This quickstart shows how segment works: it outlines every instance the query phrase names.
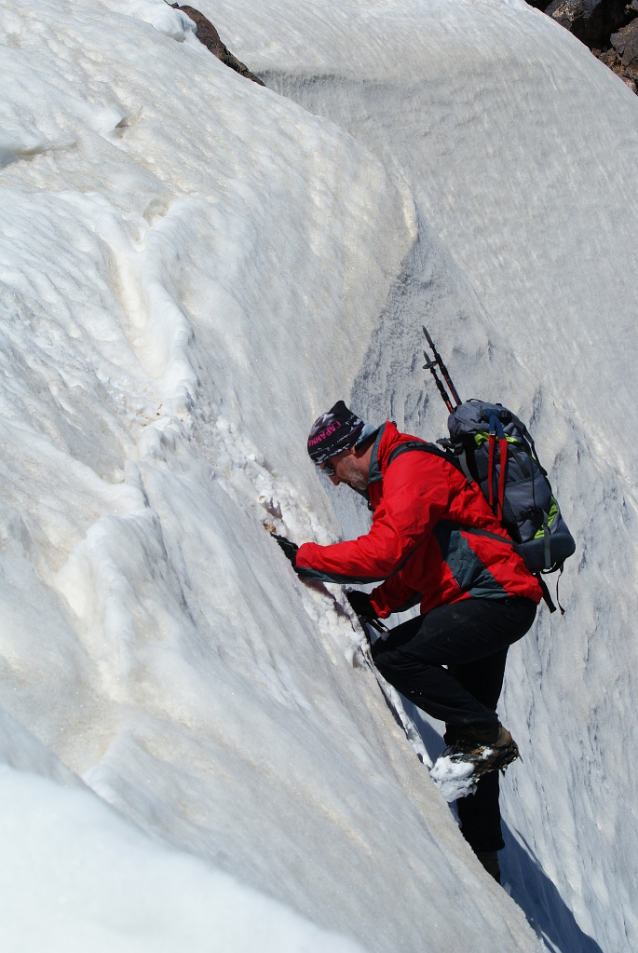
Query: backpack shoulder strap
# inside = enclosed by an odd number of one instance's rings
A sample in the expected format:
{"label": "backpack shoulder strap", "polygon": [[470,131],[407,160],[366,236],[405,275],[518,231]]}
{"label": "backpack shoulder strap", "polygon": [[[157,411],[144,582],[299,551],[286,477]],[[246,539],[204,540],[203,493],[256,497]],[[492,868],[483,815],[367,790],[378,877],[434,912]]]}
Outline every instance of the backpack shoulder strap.
{"label": "backpack shoulder strap", "polygon": [[392,451],[389,457],[388,466],[399,456],[405,452],[414,451],[420,451],[425,452],[443,459],[450,463],[457,469],[463,472],[462,468],[456,455],[450,451],[425,441],[412,440],[401,444]]}

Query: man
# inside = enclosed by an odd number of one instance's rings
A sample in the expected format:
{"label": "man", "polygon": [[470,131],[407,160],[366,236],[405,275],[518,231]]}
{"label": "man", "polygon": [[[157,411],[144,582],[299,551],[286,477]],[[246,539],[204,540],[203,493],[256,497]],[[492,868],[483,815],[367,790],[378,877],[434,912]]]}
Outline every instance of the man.
{"label": "man", "polygon": [[355,540],[324,547],[309,542],[298,548],[287,540],[277,539],[300,576],[347,584],[382,582],[369,594],[353,590],[347,595],[358,616],[373,621],[420,603],[420,616],[393,628],[386,639],[378,639],[372,647],[373,658],[382,675],[411,702],[446,724],[446,752],[456,759],[481,764],[477,792],[458,802],[462,832],[488,871],[499,881],[497,852],[503,848],[498,801],[498,771],[519,756],[517,746],[496,715],[508,649],[531,628],[541,596],[541,587],[512,548],[512,543],[475,483],[470,483],[444,451],[399,431],[391,421],[376,429],[364,423],[340,401],[314,423],[307,443],[310,457],[336,487],[343,482],[367,497],[373,513],[371,531]]}

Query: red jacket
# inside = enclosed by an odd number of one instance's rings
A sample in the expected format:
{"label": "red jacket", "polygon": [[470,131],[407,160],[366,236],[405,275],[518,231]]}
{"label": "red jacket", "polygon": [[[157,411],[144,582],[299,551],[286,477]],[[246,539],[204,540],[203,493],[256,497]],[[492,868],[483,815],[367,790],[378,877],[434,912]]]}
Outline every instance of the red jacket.
{"label": "red jacket", "polygon": [[368,490],[373,515],[370,533],[355,540],[324,547],[311,543],[302,544],[297,553],[295,566],[300,575],[340,583],[366,583],[385,580],[372,594],[372,603],[379,616],[383,618],[420,598],[421,612],[425,614],[438,606],[470,598],[504,599],[510,596],[528,597],[538,603],[542,596],[540,586],[513,549],[511,540],[490,508],[477,484],[470,484],[455,465],[441,456],[417,450],[403,452],[390,462],[389,457],[401,444],[418,439],[399,432],[391,421],[379,429],[372,452]]}

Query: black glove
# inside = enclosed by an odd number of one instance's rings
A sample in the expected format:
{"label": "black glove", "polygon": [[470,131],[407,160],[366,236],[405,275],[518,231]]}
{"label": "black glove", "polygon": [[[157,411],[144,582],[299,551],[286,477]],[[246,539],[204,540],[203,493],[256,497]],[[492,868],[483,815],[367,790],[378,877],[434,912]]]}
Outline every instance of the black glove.
{"label": "black glove", "polygon": [[282,536],[275,534],[272,535],[284,553],[284,554],[290,561],[293,567],[296,568],[296,554],[298,550],[298,545]]}
{"label": "black glove", "polygon": [[371,598],[369,594],[358,590],[350,590],[346,592],[346,597],[355,613],[359,616],[367,621],[377,620],[378,616],[371,603]]}
{"label": "black glove", "polygon": [[369,594],[358,590],[348,590],[345,594],[352,608],[356,614],[365,631],[365,624],[369,625],[380,633],[387,632],[387,628],[381,621],[371,603],[371,598]]}

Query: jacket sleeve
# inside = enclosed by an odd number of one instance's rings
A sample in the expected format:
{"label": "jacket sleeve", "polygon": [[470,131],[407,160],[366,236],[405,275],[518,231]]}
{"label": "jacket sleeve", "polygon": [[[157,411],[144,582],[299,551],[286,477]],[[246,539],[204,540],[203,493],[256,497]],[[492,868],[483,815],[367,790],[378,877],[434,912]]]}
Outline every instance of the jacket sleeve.
{"label": "jacket sleeve", "polygon": [[389,578],[371,592],[371,604],[379,618],[386,618],[394,612],[402,611],[420,603],[422,599],[422,594],[404,582],[399,572]]}
{"label": "jacket sleeve", "polygon": [[306,543],[298,549],[295,569],[302,576],[340,583],[368,583],[386,579],[399,571],[414,553],[429,537],[433,527],[446,510],[450,493],[446,462],[432,455],[414,452],[402,454],[387,470],[384,476],[383,498],[374,513],[371,531],[355,540],[324,547],[314,543]]}

